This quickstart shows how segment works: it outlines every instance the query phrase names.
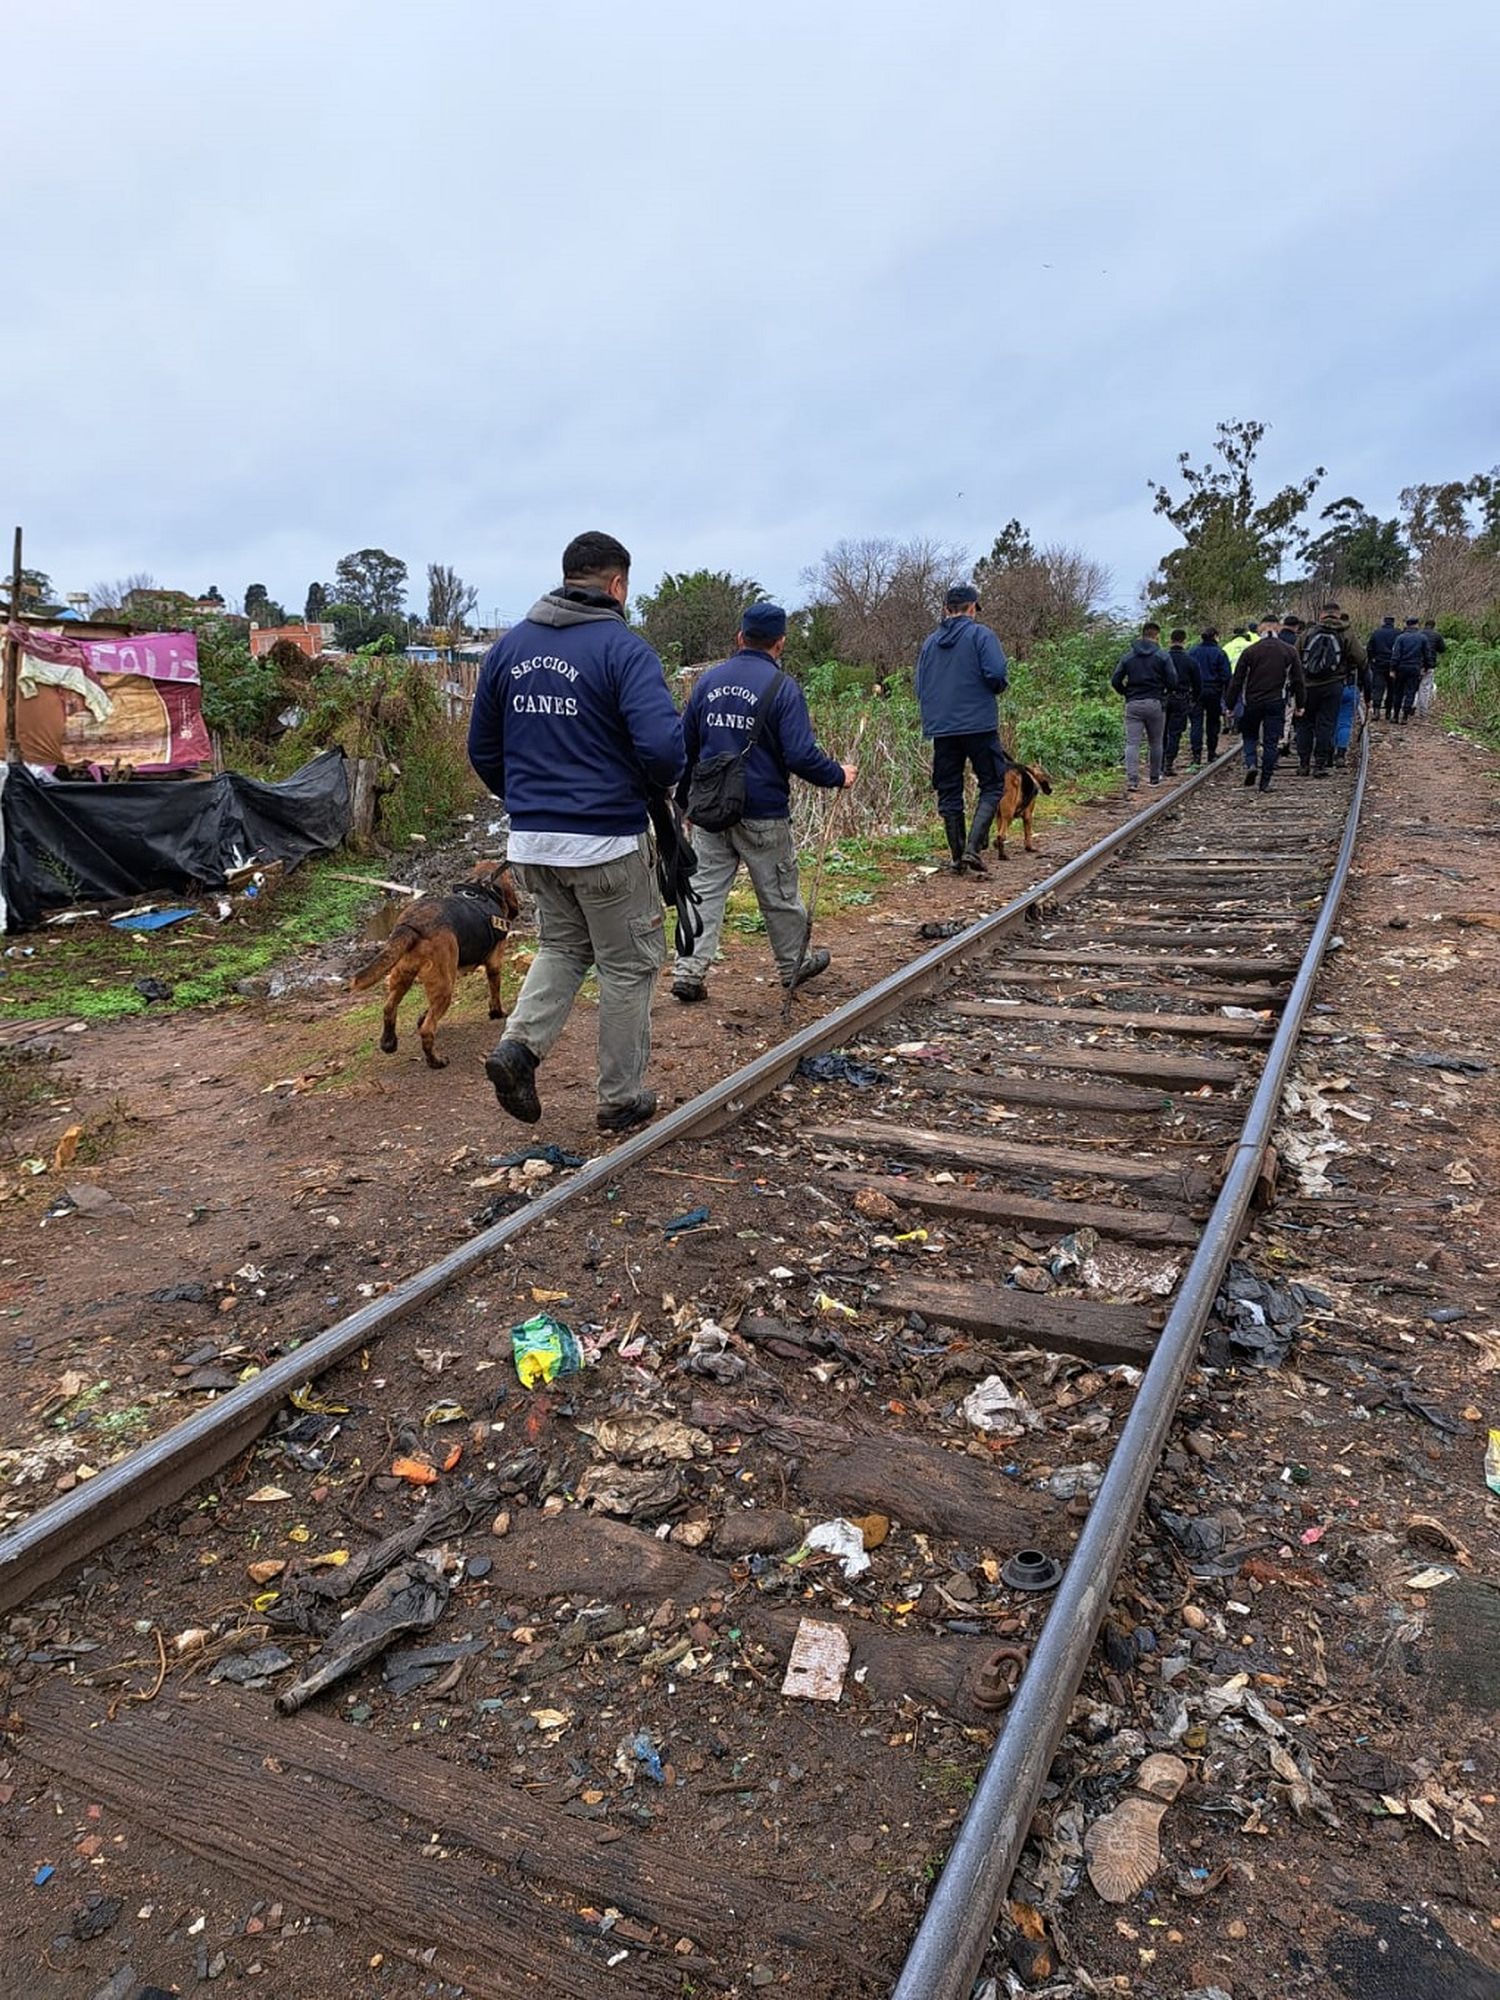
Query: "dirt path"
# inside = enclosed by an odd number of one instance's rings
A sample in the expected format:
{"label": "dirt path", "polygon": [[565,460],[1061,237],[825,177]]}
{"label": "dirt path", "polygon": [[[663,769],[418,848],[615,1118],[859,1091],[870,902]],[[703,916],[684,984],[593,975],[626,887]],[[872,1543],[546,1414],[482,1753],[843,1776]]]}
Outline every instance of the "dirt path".
{"label": "dirt path", "polygon": [[[238,1008],[141,1017],[49,1038],[58,1062],[24,1067],[19,1078],[36,1096],[13,1116],[7,1140],[15,1156],[49,1160],[65,1130],[81,1123],[87,1137],[73,1167],[17,1183],[0,1213],[0,1523],[173,1422],[187,1408],[465,1239],[507,1186],[492,1161],[537,1141],[586,1157],[606,1148],[594,1126],[593,1007],[581,1004],[541,1077],[546,1115],[538,1128],[522,1128],[499,1113],[479,1065],[495,1038],[481,979],[467,979],[440,1033],[449,1068],[427,1071],[414,1030],[416,997],[407,1000],[398,1055],[378,1054],[379,1000],[318,988]],[[831,971],[799,996],[796,1021],[815,1019],[925,949],[923,922],[976,919],[1102,836],[1128,809],[1112,799],[1039,827],[1040,852],[996,865],[987,883],[905,866],[872,906],[819,923],[818,935],[835,953]],[[708,1004],[684,1009],[662,985],[655,1004],[652,1080],[667,1110],[782,1038],[781,993],[764,939],[727,932]],[[64,1185],[98,1186],[114,1205],[50,1220],[46,1211]],[[76,1391],[63,1425],[46,1429],[65,1377]],[[360,953],[320,957],[323,972]]]}

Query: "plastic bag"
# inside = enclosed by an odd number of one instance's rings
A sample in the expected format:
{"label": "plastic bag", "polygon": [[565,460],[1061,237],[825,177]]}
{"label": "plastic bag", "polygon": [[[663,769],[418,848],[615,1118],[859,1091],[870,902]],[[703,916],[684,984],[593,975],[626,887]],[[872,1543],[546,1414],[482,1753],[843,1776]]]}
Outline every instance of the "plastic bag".
{"label": "plastic bag", "polygon": [[581,1371],[583,1364],[579,1343],[571,1329],[544,1311],[511,1328],[513,1358],[518,1376],[523,1386],[529,1389],[551,1381],[558,1376]]}

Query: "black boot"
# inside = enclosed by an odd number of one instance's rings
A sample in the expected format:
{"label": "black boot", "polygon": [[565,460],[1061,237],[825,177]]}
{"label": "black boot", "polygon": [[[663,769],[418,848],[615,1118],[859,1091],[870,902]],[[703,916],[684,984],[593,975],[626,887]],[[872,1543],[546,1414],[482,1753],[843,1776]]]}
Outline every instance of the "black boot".
{"label": "black boot", "polygon": [[982,854],[989,840],[998,807],[998,799],[981,796],[976,805],[975,817],[962,852],[963,865],[969,872],[984,876],[990,872]]}
{"label": "black boot", "polygon": [[959,874],[966,872],[964,863],[966,824],[964,811],[960,810],[955,813],[946,813],[942,816],[952,864],[952,872]]}

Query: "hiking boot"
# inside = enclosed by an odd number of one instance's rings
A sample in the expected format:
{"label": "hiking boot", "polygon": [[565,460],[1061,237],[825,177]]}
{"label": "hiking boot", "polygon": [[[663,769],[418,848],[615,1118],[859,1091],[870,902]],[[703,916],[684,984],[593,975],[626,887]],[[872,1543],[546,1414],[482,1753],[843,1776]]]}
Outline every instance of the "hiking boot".
{"label": "hiking boot", "polygon": [[831,963],[831,954],[828,949],[820,948],[807,953],[791,979],[783,979],[782,983],[785,988],[799,987],[824,973]]}
{"label": "hiking boot", "polygon": [[976,850],[967,846],[962,857],[961,867],[957,872],[965,872],[980,876],[988,876],[990,871],[982,855]]}
{"label": "hiking boot", "polygon": [[672,981],[671,992],[673,997],[681,1003],[691,1004],[703,1001],[707,999],[706,986],[702,981],[691,980],[678,976]]}
{"label": "hiking boot", "polygon": [[598,1111],[596,1119],[597,1129],[607,1132],[623,1132],[631,1130],[649,1121],[655,1114],[657,1107],[657,1095],[646,1089],[636,1098],[627,1104]]}
{"label": "hiking boot", "polygon": [[1309,761],[1299,761],[1298,769],[1300,777],[1308,777],[1311,773],[1311,767]]}
{"label": "hiking boot", "polygon": [[1247,770],[1243,782],[1246,789],[1255,786],[1258,780],[1258,775],[1256,769],[1252,768]]}
{"label": "hiking boot", "polygon": [[1264,777],[1260,779],[1258,789],[1262,795],[1271,789],[1272,780],[1268,777]]}
{"label": "hiking boot", "polygon": [[538,1059],[529,1048],[517,1041],[503,1039],[486,1059],[485,1068],[501,1108],[521,1122],[535,1125],[541,1118],[543,1112],[533,1079]]}

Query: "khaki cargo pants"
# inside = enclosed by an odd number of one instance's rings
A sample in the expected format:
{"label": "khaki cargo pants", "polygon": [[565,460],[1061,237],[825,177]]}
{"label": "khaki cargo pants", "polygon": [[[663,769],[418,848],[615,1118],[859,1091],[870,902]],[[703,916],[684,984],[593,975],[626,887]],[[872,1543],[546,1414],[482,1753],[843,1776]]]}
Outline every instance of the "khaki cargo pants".
{"label": "khaki cargo pants", "polygon": [[598,1098],[601,1111],[632,1105],[641,1095],[651,1049],[650,1010],[656,976],[666,957],[663,911],[647,835],[642,835],[637,852],[603,864],[572,868],[522,864],[517,872],[536,909],[540,945],[504,1030],[505,1039],[522,1042],[540,1060],[549,1053],[567,1022],[579,989],[591,968],[597,968],[600,992],[598,1011]]}
{"label": "khaki cargo pants", "polygon": [[703,929],[690,957],[678,957],[674,976],[677,983],[703,985],[717,953],[728,894],[743,861],[759,906],[783,985],[790,983],[807,940],[807,914],[800,895],[796,847],[789,819],[746,819],[718,834],[694,826],[691,837],[699,860],[693,883],[700,900]]}

